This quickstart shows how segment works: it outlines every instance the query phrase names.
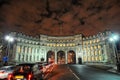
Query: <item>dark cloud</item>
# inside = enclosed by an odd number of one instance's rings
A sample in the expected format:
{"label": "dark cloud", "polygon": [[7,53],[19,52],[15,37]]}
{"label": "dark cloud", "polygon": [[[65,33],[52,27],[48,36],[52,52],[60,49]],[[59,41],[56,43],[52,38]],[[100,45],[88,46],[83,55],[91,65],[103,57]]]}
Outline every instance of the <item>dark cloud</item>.
{"label": "dark cloud", "polygon": [[31,35],[42,34],[52,35],[59,36],[68,35],[72,35],[82,33],[85,35],[92,35],[105,30],[105,29],[109,29],[118,32],[120,32],[120,8],[120,0],[0,0],[0,31],[6,32],[15,31],[20,32]]}

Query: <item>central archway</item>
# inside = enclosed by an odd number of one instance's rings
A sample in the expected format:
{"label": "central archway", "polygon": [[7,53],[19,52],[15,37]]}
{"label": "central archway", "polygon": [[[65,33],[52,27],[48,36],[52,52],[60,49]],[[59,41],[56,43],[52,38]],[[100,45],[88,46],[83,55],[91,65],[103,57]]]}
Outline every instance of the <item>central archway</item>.
{"label": "central archway", "polygon": [[57,63],[60,64],[65,64],[65,52],[63,51],[58,51],[57,54]]}
{"label": "central archway", "polygon": [[48,63],[52,63],[55,62],[55,53],[52,51],[48,51],[47,54],[47,61]]}

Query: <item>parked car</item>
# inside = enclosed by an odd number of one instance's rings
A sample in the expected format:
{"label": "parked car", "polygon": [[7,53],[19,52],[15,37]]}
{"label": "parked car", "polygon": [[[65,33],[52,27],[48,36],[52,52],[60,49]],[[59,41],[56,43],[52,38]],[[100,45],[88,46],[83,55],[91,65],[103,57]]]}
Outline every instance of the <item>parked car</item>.
{"label": "parked car", "polygon": [[0,79],[7,79],[9,74],[11,74],[14,70],[15,67],[13,66],[4,66],[0,68]]}
{"label": "parked car", "polygon": [[33,63],[25,63],[17,65],[13,73],[8,76],[8,80],[39,80],[43,79],[42,73],[43,72],[39,70],[39,66],[37,64]]}

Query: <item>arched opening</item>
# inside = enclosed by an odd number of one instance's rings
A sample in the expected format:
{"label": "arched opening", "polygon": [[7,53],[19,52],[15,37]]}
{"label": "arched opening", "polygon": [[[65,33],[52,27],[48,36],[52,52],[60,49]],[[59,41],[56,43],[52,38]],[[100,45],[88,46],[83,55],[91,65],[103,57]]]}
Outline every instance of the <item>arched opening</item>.
{"label": "arched opening", "polygon": [[63,51],[58,51],[57,54],[57,63],[60,64],[65,64],[65,52]]}
{"label": "arched opening", "polygon": [[73,50],[69,50],[71,51],[68,51],[68,56],[67,54],[68,59],[67,60],[68,64],[75,64],[76,62],[76,54]]}
{"label": "arched opening", "polygon": [[48,51],[47,54],[47,61],[48,63],[52,63],[55,62],[55,53],[52,51]]}
{"label": "arched opening", "polygon": [[80,56],[78,59],[78,64],[82,64],[82,58]]}

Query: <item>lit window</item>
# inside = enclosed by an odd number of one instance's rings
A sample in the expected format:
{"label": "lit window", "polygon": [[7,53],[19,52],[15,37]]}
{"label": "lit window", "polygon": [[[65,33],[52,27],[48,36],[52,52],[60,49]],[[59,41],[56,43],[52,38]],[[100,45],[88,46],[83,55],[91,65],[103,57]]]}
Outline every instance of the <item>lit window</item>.
{"label": "lit window", "polygon": [[95,57],[96,61],[98,61],[98,57]]}
{"label": "lit window", "polygon": [[69,46],[69,44],[66,45]]}
{"label": "lit window", "polygon": [[92,61],[94,61],[94,57],[92,57]]}
{"label": "lit window", "polygon": [[75,46],[75,44],[72,45]]}
{"label": "lit window", "polygon": [[32,51],[30,47],[29,48],[29,53],[32,53]]}
{"label": "lit window", "polygon": [[49,44],[46,45],[49,46]]}
{"label": "lit window", "polygon": [[62,44],[59,45],[62,47]]}
{"label": "lit window", "polygon": [[95,45],[94,48],[95,49],[97,49]]}
{"label": "lit window", "polygon": [[72,46],[72,44],[69,45]]}
{"label": "lit window", "polygon": [[95,55],[97,55],[97,51],[95,51]]}
{"label": "lit window", "polygon": [[17,46],[17,52],[20,53],[20,46]]}
{"label": "lit window", "polygon": [[99,50],[99,55],[101,55],[101,50]]}
{"label": "lit window", "polygon": [[91,47],[91,50],[93,50],[93,47]]}
{"label": "lit window", "polygon": [[52,44],[53,47],[55,47],[55,44]]}
{"label": "lit window", "polygon": [[101,47],[99,44],[98,46],[99,50]]}
{"label": "lit window", "polygon": [[91,39],[90,41],[90,45],[92,43]]}
{"label": "lit window", "polygon": [[65,44],[62,45],[65,46]]}
{"label": "lit window", "polygon": [[98,42],[101,40],[97,39],[97,43]]}
{"label": "lit window", "polygon": [[59,46],[59,44],[56,45]]}
{"label": "lit window", "polygon": [[84,61],[87,61],[87,59],[85,55],[84,57]]}

